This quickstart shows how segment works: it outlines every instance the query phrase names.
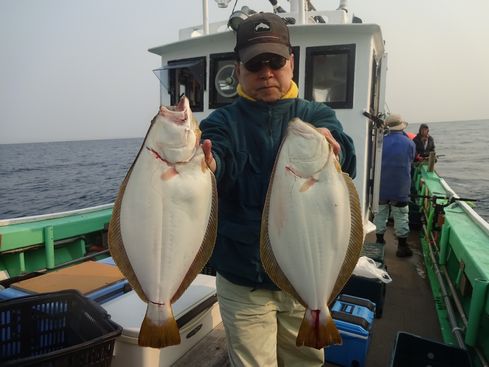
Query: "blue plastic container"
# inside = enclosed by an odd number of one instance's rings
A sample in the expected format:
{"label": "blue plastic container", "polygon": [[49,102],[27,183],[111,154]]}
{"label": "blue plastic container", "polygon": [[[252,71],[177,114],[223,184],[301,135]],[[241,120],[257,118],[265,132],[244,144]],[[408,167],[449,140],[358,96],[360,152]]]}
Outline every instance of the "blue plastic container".
{"label": "blue plastic container", "polygon": [[331,310],[333,318],[342,338],[342,345],[335,345],[325,348],[325,357],[326,361],[340,366],[349,367],[361,367],[365,366],[366,358],[370,342],[372,325],[375,315],[375,304],[367,299],[342,294],[336,300]]}

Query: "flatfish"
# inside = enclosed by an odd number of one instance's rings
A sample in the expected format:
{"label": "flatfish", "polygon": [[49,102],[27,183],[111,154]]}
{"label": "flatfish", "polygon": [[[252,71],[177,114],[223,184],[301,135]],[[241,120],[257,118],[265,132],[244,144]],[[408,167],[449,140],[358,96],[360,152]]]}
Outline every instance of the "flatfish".
{"label": "flatfish", "polygon": [[359,257],[364,237],[361,212],[358,195],[350,177],[342,171],[329,143],[313,126],[298,119],[294,119],[289,122],[286,135],[281,145],[271,177],[262,219],[260,248],[262,262],[266,271],[278,287],[295,297],[306,309],[296,340],[297,347],[303,345],[319,349],[328,345],[341,343],[341,338],[332,318],[328,305],[337,295],[351,275]]}
{"label": "flatfish", "polygon": [[152,121],[141,148],[120,187],[109,228],[109,248],[116,263],[140,298],[148,303],[147,312],[141,326],[138,341],[139,345],[160,348],[180,343],[180,333],[171,306],[182,294],[206,264],[213,250],[217,231],[217,194],[215,178],[205,163],[203,152],[199,145],[200,133],[186,97],[183,97],[176,107],[161,107],[159,112]]}

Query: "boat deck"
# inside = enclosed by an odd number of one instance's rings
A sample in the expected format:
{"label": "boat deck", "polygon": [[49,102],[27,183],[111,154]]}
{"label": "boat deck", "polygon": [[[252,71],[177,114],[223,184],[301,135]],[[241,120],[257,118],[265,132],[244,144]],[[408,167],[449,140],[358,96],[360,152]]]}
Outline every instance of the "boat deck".
{"label": "boat deck", "polygon": [[[435,304],[425,269],[421,247],[417,232],[412,232],[408,241],[412,246],[414,254],[411,258],[399,258],[394,255],[397,249],[397,242],[390,227],[385,237],[386,241],[385,252],[385,263],[389,274],[393,280],[387,284],[387,288],[382,317],[374,320],[371,343],[367,357],[366,367],[383,367],[390,366],[392,354],[394,350],[396,337],[399,330],[418,335],[424,338],[442,342],[442,337],[436,311]],[[371,241],[375,240],[373,235]]]}
{"label": "boat deck", "polygon": [[[426,275],[420,244],[416,231],[412,233],[409,240],[414,251],[413,257],[405,259],[396,258],[395,254],[397,245],[390,226],[386,236],[386,241],[384,262],[393,281],[387,284],[387,288],[382,317],[374,319],[371,341],[365,367],[383,367],[390,366],[396,338],[398,331],[404,331],[437,341],[442,341],[442,338],[435,308],[435,304]],[[214,367],[222,367],[229,366],[226,351],[226,342],[223,327],[221,323],[206,337],[173,365],[178,367],[189,366]],[[375,242],[375,235],[367,236],[367,242]],[[335,366],[326,362],[325,366]]]}

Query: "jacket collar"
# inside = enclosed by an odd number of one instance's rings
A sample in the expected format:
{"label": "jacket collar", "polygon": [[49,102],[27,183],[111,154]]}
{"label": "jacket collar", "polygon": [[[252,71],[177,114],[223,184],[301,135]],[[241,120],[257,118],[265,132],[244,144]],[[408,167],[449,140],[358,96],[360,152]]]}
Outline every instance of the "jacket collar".
{"label": "jacket collar", "polygon": [[[290,99],[297,98],[298,96],[298,87],[294,81],[292,79],[289,89],[284,96],[281,97],[281,99]],[[240,84],[238,84],[237,89],[237,91],[238,95],[249,100],[255,101],[255,99],[254,99],[245,93]]]}

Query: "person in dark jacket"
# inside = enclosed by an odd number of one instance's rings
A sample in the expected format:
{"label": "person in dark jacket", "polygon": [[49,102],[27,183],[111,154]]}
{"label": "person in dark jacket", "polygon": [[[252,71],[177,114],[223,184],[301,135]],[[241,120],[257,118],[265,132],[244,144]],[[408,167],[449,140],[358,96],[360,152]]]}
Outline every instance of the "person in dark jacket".
{"label": "person in dark jacket", "polygon": [[269,13],[258,13],[243,21],[237,30],[235,52],[237,57],[236,70],[239,97],[230,105],[217,109],[201,122],[202,145],[208,165],[215,174],[218,186],[219,210],[218,235],[211,263],[217,272],[216,283],[219,304],[227,339],[229,357],[232,366],[322,366],[324,357],[323,351],[305,347],[296,347],[295,339],[305,311],[300,303],[289,295],[278,289],[265,272],[260,259],[260,234],[261,218],[269,182],[276,156],[290,120],[295,117],[312,124],[325,136],[340,160],[343,170],[351,175],[355,175],[356,158],[352,140],[344,131],[333,110],[324,104],[298,99],[298,87],[292,80],[294,60],[290,45],[288,27],[279,16]]}
{"label": "person in dark jacket", "polygon": [[419,128],[418,134],[414,137],[413,141],[416,146],[416,161],[420,161],[429,157],[430,153],[435,151],[435,146],[433,137],[429,135],[429,128],[427,124],[421,124]]}
{"label": "person in dark jacket", "polygon": [[409,247],[407,240],[409,233],[409,199],[411,183],[411,167],[415,157],[416,150],[415,145],[409,138],[404,131],[408,124],[397,114],[390,114],[384,122],[389,129],[389,133],[383,139],[381,174],[378,212],[373,219],[376,226],[377,243],[385,243],[384,236],[386,229],[386,225],[390,214],[393,216],[395,233],[398,240],[398,248],[396,254],[399,257],[407,257],[412,256],[412,251]]}

